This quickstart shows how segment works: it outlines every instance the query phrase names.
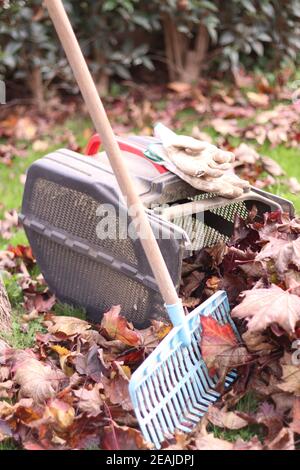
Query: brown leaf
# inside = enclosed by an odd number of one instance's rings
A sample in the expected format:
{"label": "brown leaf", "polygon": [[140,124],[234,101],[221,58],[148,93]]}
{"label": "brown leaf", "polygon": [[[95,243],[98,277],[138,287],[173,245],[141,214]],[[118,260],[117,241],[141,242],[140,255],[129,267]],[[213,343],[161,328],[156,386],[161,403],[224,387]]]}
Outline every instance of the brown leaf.
{"label": "brown leaf", "polygon": [[13,211],[5,211],[4,215],[3,220],[0,220],[0,236],[4,239],[10,239],[12,236],[12,230],[17,227],[19,223],[18,218],[18,214],[16,210],[11,210]]}
{"label": "brown leaf", "polygon": [[166,447],[162,447],[164,451],[170,451],[183,450],[188,449],[188,445],[190,444],[191,438],[188,434],[180,431],[175,431],[174,438],[171,442],[173,442],[171,444]]}
{"label": "brown leaf", "polygon": [[263,450],[263,446],[262,444],[257,437],[257,435],[250,440],[247,440],[246,442],[241,439],[239,439],[235,442],[233,446],[233,450],[238,451],[244,450],[249,451],[249,450],[252,451]]}
{"label": "brown leaf", "polygon": [[293,406],[293,397],[285,392],[277,392],[271,394],[272,400],[275,404],[276,408],[276,411],[282,415],[289,413]]}
{"label": "brown leaf", "polygon": [[260,107],[265,108],[269,106],[269,96],[263,93],[258,93],[250,91],[249,90],[246,94],[251,105],[252,105],[255,107]]}
{"label": "brown leaf", "polygon": [[282,379],[283,383],[279,384],[278,387],[282,390],[286,392],[293,393],[297,395],[300,395],[300,366],[292,365],[284,365],[282,366],[283,374]]}
{"label": "brown leaf", "polygon": [[102,382],[104,387],[105,393],[110,402],[115,405],[121,405],[124,410],[131,410],[133,409],[131,400],[129,394],[129,380],[131,375],[130,370],[128,366],[121,366],[116,361],[113,365],[114,367],[109,378],[103,377]]}
{"label": "brown leaf", "polygon": [[254,83],[254,77],[251,75],[246,73],[244,69],[240,67],[240,68],[235,67],[233,70],[234,79],[237,86],[237,87],[242,88],[249,88],[253,87]]}
{"label": "brown leaf", "polygon": [[293,404],[292,417],[293,419],[291,424],[290,425],[291,430],[296,433],[300,435],[300,396],[294,396],[293,399]]}
{"label": "brown leaf", "polygon": [[289,333],[294,333],[296,324],[300,319],[300,297],[283,290],[275,285],[268,289],[263,288],[245,291],[243,301],[232,310],[232,316],[238,318],[248,320],[247,328],[251,331],[263,331],[273,323],[278,323],[283,329]]}
{"label": "brown leaf", "polygon": [[255,151],[255,149],[248,145],[244,143],[242,143],[236,148],[235,148],[233,152],[235,156],[235,160],[234,165],[235,167],[239,165],[254,165],[260,158],[259,154]]}
{"label": "brown leaf", "polygon": [[293,450],[295,449],[294,436],[292,430],[291,430],[287,428],[282,428],[281,430],[271,442],[266,442],[267,448],[269,450]]}
{"label": "brown leaf", "polygon": [[62,334],[68,336],[80,335],[90,329],[91,325],[87,322],[78,318],[74,317],[66,316],[57,316],[51,315],[49,323],[47,320],[47,327],[48,331],[52,334]]}
{"label": "brown leaf", "polygon": [[46,419],[52,418],[51,419],[59,429],[64,430],[68,429],[72,425],[74,421],[75,415],[75,411],[73,407],[69,404],[62,400],[56,398],[48,401],[47,405],[46,405],[44,414],[43,418]]}
{"label": "brown leaf", "polygon": [[248,422],[242,418],[238,416],[235,412],[231,411],[227,411],[223,409],[221,410],[215,406],[210,406],[207,413],[207,419],[214,425],[219,427],[228,429],[233,430],[241,429],[248,426]]}
{"label": "brown leaf", "polygon": [[236,119],[226,119],[216,118],[212,120],[211,120],[210,124],[215,130],[217,132],[223,135],[239,136],[239,128],[238,123]]}
{"label": "brown leaf", "polygon": [[153,445],[145,441],[140,431],[126,426],[120,426],[113,422],[109,426],[104,427],[104,433],[102,441],[102,448],[105,450],[131,450],[152,449]]}
{"label": "brown leaf", "polygon": [[268,259],[273,259],[278,273],[282,274],[288,270],[290,265],[294,265],[298,268],[300,268],[300,236],[297,240],[289,241],[279,238],[275,238],[273,237],[263,248],[260,253],[256,257],[256,261],[260,261]]}
{"label": "brown leaf", "polygon": [[175,81],[169,83],[168,86],[169,89],[179,94],[186,93],[191,91],[191,85],[187,83],[183,82]]}
{"label": "brown leaf", "polygon": [[23,397],[28,397],[33,398],[36,403],[41,403],[54,396],[57,391],[61,386],[62,382],[67,378],[60,370],[51,368],[51,367],[40,362],[36,358],[28,357],[18,361],[15,367],[16,372],[14,378],[15,382],[20,386],[20,392]]}
{"label": "brown leaf", "polygon": [[4,382],[0,382],[0,398],[8,398],[12,396],[12,389],[14,384],[12,380],[7,380]]}
{"label": "brown leaf", "polygon": [[91,389],[82,388],[73,392],[78,399],[78,405],[77,403],[78,408],[81,412],[86,413],[88,417],[93,417],[97,416],[102,412],[103,402],[100,395],[100,390],[101,384],[97,384]]}
{"label": "brown leaf", "polygon": [[113,306],[109,311],[104,314],[101,324],[102,329],[106,332],[110,339],[119,340],[125,344],[131,346],[137,346],[141,344],[141,339],[140,335],[137,331],[133,330],[125,318],[120,315],[121,307],[119,306]]}
{"label": "brown leaf", "polygon": [[264,169],[270,174],[275,177],[280,176],[284,174],[284,172],[281,166],[271,158],[266,156],[262,156],[261,158]]}
{"label": "brown leaf", "polygon": [[289,189],[291,193],[296,194],[298,194],[300,191],[300,183],[296,177],[292,177],[288,179],[287,184]]}
{"label": "brown leaf", "polygon": [[83,354],[79,353],[76,357],[74,363],[75,363],[75,367],[78,373],[82,375],[86,375],[92,379],[96,382],[100,382],[102,378],[102,374],[106,374],[106,369],[104,364],[102,362],[99,354],[100,350],[97,345],[93,345],[88,352],[89,353]]}
{"label": "brown leaf", "polygon": [[53,295],[49,297],[47,295],[43,295],[34,293],[33,294],[27,293],[26,296],[25,300],[24,305],[27,311],[31,313],[33,311],[37,312],[38,313],[45,313],[50,311],[55,304],[56,300],[55,296]]}
{"label": "brown leaf", "polygon": [[187,298],[191,297],[192,293],[199,287],[205,276],[205,274],[201,272],[197,271],[194,271],[187,276],[183,278],[182,283],[183,281],[182,293],[185,298]]}
{"label": "brown leaf", "polygon": [[195,446],[197,450],[233,450],[233,444],[223,439],[216,438],[212,433],[211,433],[198,437],[195,441]]}
{"label": "brown leaf", "polygon": [[30,117],[23,117],[19,119],[18,119],[17,123],[15,127],[15,135],[17,139],[22,140],[26,140],[30,141],[31,140],[36,136],[37,132],[37,127]]}
{"label": "brown leaf", "polygon": [[35,140],[32,146],[33,150],[36,152],[43,152],[47,151],[49,147],[49,143],[48,142],[44,140],[38,140],[40,139],[36,140]]}
{"label": "brown leaf", "polygon": [[278,347],[277,346],[273,344],[270,340],[267,335],[260,333],[256,331],[254,332],[250,330],[247,330],[242,336],[243,340],[245,343],[249,351],[261,354],[271,354],[269,353],[274,350]]}
{"label": "brown leaf", "polygon": [[217,243],[211,247],[205,248],[205,251],[211,256],[212,260],[212,267],[216,267],[220,265],[225,257],[229,250],[227,245],[222,241]]}
{"label": "brown leaf", "polygon": [[260,406],[255,418],[257,423],[262,424],[268,429],[268,434],[267,438],[272,441],[279,433],[283,427],[283,415],[280,415],[275,409],[273,405],[267,402],[263,402]]}
{"label": "brown leaf", "polygon": [[199,298],[191,297],[184,297],[182,300],[182,302],[183,306],[189,309],[193,309],[200,304],[200,300]]}
{"label": "brown leaf", "polygon": [[[1,163],[6,164],[4,165],[11,166],[12,164],[12,160],[16,157],[25,157],[27,154],[27,152],[19,148],[18,148],[14,145],[7,143],[5,144],[0,144],[0,159]],[[1,128],[0,130],[0,135],[1,133]]]}

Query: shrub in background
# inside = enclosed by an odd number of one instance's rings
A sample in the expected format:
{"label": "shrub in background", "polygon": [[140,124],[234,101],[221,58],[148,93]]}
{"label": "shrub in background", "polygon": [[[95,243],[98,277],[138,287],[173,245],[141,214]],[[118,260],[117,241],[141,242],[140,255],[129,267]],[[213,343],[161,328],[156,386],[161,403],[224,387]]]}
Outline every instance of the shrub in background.
{"label": "shrub in background", "polygon": [[[257,66],[278,68],[283,60],[291,59],[295,64],[299,61],[300,41],[300,0],[229,0],[225,2],[220,0],[132,0],[95,0],[77,1],[65,0],[64,4],[68,10],[85,55],[96,79],[99,91],[107,91],[110,77],[115,76],[128,79],[133,68],[140,65],[153,71],[154,65],[161,69],[161,61],[166,63],[167,81],[197,82],[204,70],[206,75],[217,66],[222,71],[230,70],[242,63],[249,69]],[[43,106],[45,90],[52,84],[70,91],[77,91],[73,78],[50,21],[39,0],[5,0],[0,3],[0,78],[23,81],[38,103]]]}

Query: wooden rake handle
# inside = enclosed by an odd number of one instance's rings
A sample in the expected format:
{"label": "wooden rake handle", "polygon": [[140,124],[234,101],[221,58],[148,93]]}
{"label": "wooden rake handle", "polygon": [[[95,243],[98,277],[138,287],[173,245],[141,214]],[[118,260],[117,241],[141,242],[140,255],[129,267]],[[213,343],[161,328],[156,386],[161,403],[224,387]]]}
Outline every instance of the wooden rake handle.
{"label": "wooden rake handle", "polygon": [[113,131],[95,85],[90,73],[75,35],[61,0],[45,0],[45,4],[47,8],[70,64],[86,104],[95,127],[100,136],[122,193],[126,200],[128,208],[134,206],[135,217],[133,217],[133,222],[137,232],[142,228],[143,237],[141,237],[141,242],[146,255],[165,303],[168,305],[178,304],[179,300],[177,293],[159,248],[143,206],[135,189]]}

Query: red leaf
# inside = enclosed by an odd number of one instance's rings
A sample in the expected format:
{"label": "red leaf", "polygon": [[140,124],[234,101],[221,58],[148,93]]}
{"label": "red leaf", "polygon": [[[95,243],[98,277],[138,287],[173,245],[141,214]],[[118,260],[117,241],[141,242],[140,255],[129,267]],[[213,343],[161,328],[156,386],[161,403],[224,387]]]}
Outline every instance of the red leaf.
{"label": "red leaf", "polygon": [[20,258],[25,261],[30,262],[34,262],[34,259],[31,247],[22,245],[18,245],[14,247],[13,246],[9,246],[8,248],[8,251],[12,252],[15,256],[16,258]]}
{"label": "red leaf", "polygon": [[211,376],[218,372],[223,379],[228,369],[244,364],[249,358],[245,348],[240,346],[237,338],[230,324],[221,325],[212,317],[201,317],[202,332],[201,337],[201,347],[202,355]]}
{"label": "red leaf", "polygon": [[101,326],[105,331],[111,340],[118,340],[129,346],[137,346],[141,344],[141,338],[140,334],[131,327],[125,318],[120,315],[121,306],[113,306],[109,311],[105,313],[103,319],[101,323]]}

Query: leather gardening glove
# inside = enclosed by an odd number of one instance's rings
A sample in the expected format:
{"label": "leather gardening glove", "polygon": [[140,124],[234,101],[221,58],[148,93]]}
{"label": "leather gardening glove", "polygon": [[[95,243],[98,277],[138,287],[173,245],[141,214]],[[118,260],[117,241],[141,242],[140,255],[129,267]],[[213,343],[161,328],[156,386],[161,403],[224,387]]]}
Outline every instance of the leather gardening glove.
{"label": "leather gardening glove", "polygon": [[207,142],[196,139],[192,137],[180,135],[176,134],[165,126],[159,123],[155,127],[155,135],[160,138],[168,158],[180,171],[189,176],[194,177],[207,176],[217,178],[221,176],[232,167],[232,163],[234,160],[234,154],[230,152],[224,151]]}

